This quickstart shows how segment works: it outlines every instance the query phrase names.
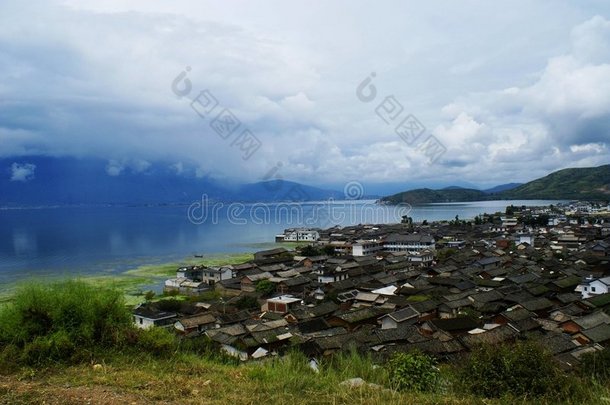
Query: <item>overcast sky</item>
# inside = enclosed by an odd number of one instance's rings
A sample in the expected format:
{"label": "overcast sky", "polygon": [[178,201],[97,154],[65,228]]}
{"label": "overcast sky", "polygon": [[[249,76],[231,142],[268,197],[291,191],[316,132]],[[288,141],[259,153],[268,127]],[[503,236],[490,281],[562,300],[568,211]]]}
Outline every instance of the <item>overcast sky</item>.
{"label": "overcast sky", "polygon": [[[353,1],[138,1],[126,0],[22,1],[2,0],[0,7],[0,157],[14,157],[20,168],[29,168],[21,157],[35,155],[94,157],[108,161],[107,175],[120,175],[130,170],[144,172],[154,165],[166,165],[182,176],[207,175],[241,181],[259,181],[279,163],[282,178],[321,185],[360,180],[369,184],[394,182],[447,183],[467,182],[481,186],[527,181],[561,168],[610,164],[610,1]],[[395,132],[396,120],[386,124],[375,109],[389,95],[404,108],[397,120],[412,113],[427,130],[410,145]],[[209,124],[226,107],[242,124],[224,140]],[[191,108],[191,101],[205,90],[219,105],[203,118]],[[421,148],[421,142],[433,135],[447,150],[433,163]],[[260,147],[247,160],[238,139],[244,129],[260,140]],[[364,102],[357,96],[357,87],[374,71],[375,100]],[[172,89],[173,80],[184,71],[191,87],[187,95],[183,79]]]}

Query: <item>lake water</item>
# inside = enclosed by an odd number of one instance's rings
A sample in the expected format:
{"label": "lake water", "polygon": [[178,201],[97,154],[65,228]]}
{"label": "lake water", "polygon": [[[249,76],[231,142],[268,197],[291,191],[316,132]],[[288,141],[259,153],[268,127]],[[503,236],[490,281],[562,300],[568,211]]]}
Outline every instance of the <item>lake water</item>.
{"label": "lake water", "polygon": [[403,215],[407,214],[417,221],[451,220],[457,215],[463,220],[485,212],[504,212],[506,205],[548,205],[558,201],[494,201],[436,204],[413,207],[376,205],[373,201],[359,201],[292,204],[213,204],[203,201],[189,206],[115,207],[77,207],[0,210],[0,283],[11,282],[27,276],[58,274],[72,274],[113,273],[141,265],[176,261],[195,254],[249,252],[266,247],[274,241],[274,236],[288,227],[309,226],[355,225],[361,223],[398,223]]}

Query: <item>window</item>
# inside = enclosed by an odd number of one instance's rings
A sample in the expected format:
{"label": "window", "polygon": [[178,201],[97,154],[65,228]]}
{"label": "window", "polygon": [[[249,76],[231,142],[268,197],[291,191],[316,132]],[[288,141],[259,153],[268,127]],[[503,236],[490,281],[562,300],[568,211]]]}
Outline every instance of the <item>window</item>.
{"label": "window", "polygon": [[588,291],[588,287],[585,286],[584,289],[584,291]]}
{"label": "window", "polygon": [[591,287],[591,291],[594,292],[596,291],[596,287]]}

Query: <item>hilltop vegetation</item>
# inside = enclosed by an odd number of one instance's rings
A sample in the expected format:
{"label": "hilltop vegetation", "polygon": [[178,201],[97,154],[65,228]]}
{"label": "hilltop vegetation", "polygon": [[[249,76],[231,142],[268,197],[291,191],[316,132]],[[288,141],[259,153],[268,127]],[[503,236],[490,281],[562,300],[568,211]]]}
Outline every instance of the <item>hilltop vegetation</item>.
{"label": "hilltop vegetation", "polygon": [[419,352],[397,353],[385,364],[376,364],[367,353],[350,352],[320,359],[317,372],[311,368],[307,357],[293,349],[280,356],[256,363],[241,363],[220,353],[212,343],[204,338],[180,338],[165,329],[139,330],[132,325],[130,309],[124,304],[121,292],[91,286],[81,281],[67,281],[49,285],[29,284],[22,287],[11,302],[0,310],[0,402],[13,404],[38,403],[56,404],[85,403],[187,403],[240,404],[264,403],[319,404],[360,403],[408,404],[595,403],[609,394],[607,383],[608,355],[585,363],[598,366],[580,375],[568,375],[561,371],[544,348],[527,343],[515,346],[482,347],[454,364],[439,362],[431,356]]}
{"label": "hilltop vegetation", "polygon": [[555,172],[545,177],[529,182],[511,190],[501,193],[504,199],[566,199],[589,200],[606,200],[610,199],[610,165],[598,166],[600,167],[566,169]]}
{"label": "hilltop vegetation", "polygon": [[488,199],[488,195],[482,191],[473,189],[457,188],[452,188],[437,190],[423,188],[399,193],[388,197],[384,197],[382,201],[394,204],[404,203],[408,203],[412,205],[416,205],[430,203],[459,202],[464,201],[479,201]]}
{"label": "hilltop vegetation", "polygon": [[600,200],[605,201],[610,199],[610,165],[589,168],[574,168],[561,170],[539,179],[532,181],[511,189],[498,192],[487,192],[479,190],[462,188],[448,188],[439,190],[419,189],[402,192],[381,199],[381,201],[393,204],[406,203],[414,205],[432,203],[460,202],[510,199],[533,199]]}

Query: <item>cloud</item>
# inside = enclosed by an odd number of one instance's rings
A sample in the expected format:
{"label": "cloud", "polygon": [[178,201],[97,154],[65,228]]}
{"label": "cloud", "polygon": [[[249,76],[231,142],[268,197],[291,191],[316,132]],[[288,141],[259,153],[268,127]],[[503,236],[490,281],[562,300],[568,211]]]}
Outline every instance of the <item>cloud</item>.
{"label": "cloud", "polygon": [[33,179],[35,173],[36,165],[28,163],[13,163],[11,166],[11,181],[27,182]]}
{"label": "cloud", "polygon": [[[48,155],[102,158],[107,161],[106,173],[114,177],[126,172],[149,173],[152,163],[172,167],[177,175],[207,176],[245,181],[258,181],[280,161],[282,178],[321,184],[358,179],[371,182],[494,182],[524,181],[566,166],[602,164],[610,159],[607,145],[610,128],[610,5],[553,4],[554,14],[548,15],[549,2],[533,5],[527,1],[461,4],[445,3],[442,16],[437,6],[389,0],[384,7],[370,7],[364,2],[269,3],[182,1],[171,4],[138,0],[97,2],[69,0],[27,3],[6,0],[0,9],[0,156]],[[432,166],[416,146],[404,143],[375,113],[376,103],[361,103],[355,96],[356,87],[372,70],[376,72],[375,84],[380,99],[393,93],[406,112],[414,115],[448,148],[445,156]],[[241,121],[241,127],[231,136],[223,139],[209,126],[212,119],[225,107]],[[244,159],[234,139],[246,128],[261,141],[261,148],[249,159]],[[194,112],[190,101],[205,89],[218,104],[213,113],[203,117]],[[171,82],[184,72],[193,89],[183,98],[172,92]]]}
{"label": "cloud", "polygon": [[184,165],[182,162],[178,162],[170,166],[175,172],[175,173],[179,175],[183,173],[185,169],[184,170]]}
{"label": "cloud", "polygon": [[439,125],[434,132],[450,146],[455,156],[464,157],[485,173],[502,172],[519,172],[518,165],[526,165],[532,170],[527,176],[524,172],[514,180],[522,181],[564,167],[598,165],[607,163],[610,159],[610,154],[607,147],[610,133],[610,22],[599,15],[572,28],[569,51],[562,55],[551,57],[540,74],[528,85],[468,95],[445,106],[442,111],[444,115],[452,120],[450,124]]}
{"label": "cloud", "polygon": [[112,161],[109,161],[106,167],[106,171],[109,176],[118,176],[123,172],[125,168],[124,164],[121,163],[115,160],[110,160]]}

